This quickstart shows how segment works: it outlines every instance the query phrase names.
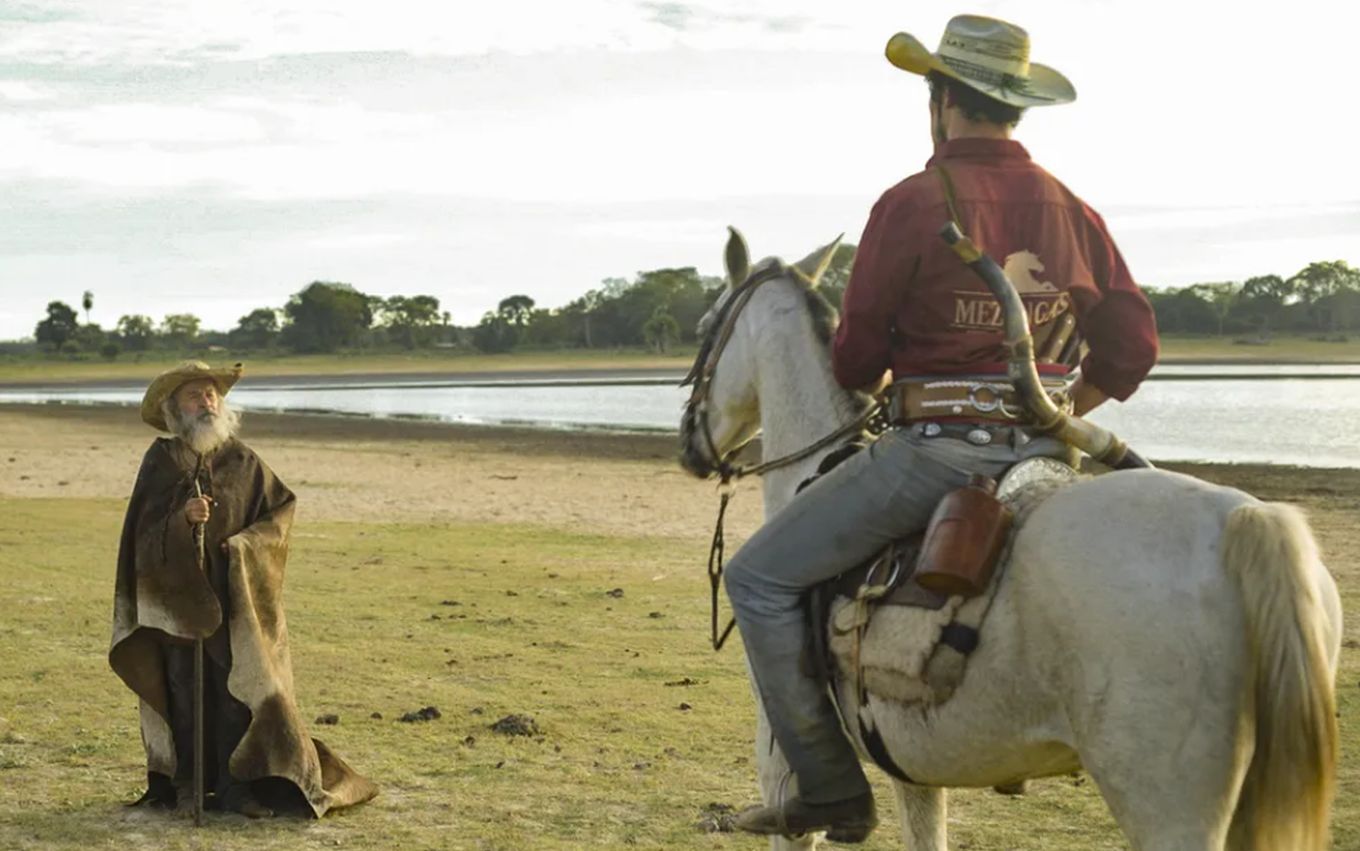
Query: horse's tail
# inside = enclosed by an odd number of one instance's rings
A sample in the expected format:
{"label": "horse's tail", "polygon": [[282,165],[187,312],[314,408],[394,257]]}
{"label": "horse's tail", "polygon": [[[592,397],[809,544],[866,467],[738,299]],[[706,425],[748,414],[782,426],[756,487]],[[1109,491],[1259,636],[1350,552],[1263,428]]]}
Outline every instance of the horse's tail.
{"label": "horse's tail", "polygon": [[1334,680],[1327,651],[1328,615],[1321,602],[1312,572],[1319,561],[1315,541],[1301,512],[1284,504],[1251,502],[1237,507],[1228,516],[1223,535],[1223,563],[1226,570],[1237,577],[1243,596],[1251,650],[1255,721],[1255,747],[1232,821],[1228,846],[1236,851],[1279,850],[1322,851],[1327,845],[1338,745]]}

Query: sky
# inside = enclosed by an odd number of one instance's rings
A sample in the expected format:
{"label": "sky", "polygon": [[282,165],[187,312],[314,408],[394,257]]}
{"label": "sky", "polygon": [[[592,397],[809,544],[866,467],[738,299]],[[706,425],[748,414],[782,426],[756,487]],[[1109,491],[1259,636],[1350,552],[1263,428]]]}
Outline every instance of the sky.
{"label": "sky", "polygon": [[0,0],[0,340],[28,337],[51,299],[78,306],[85,289],[95,293],[91,319],[109,330],[122,314],[194,313],[209,328],[227,330],[254,307],[278,307],[313,280],[343,281],[373,295],[434,294],[458,324],[472,324],[509,294],[526,293],[544,307],[561,306],[605,280],[672,265],[719,275],[727,224],[742,229],[754,254],[797,258],[840,233],[856,243],[872,204],[886,188],[921,168],[931,152],[924,85],[882,58],[888,36],[906,30],[933,48],[949,16],[966,11],[1014,20],[1031,32],[1033,59],[1064,71],[1079,92],[1072,105],[1030,110],[1015,134],[1035,158],[1102,213],[1139,283],[1163,287],[1295,272],[1315,259],[1360,263],[1360,169],[1356,165],[1355,33],[1360,31],[1360,4],[1303,0],[1285,4],[1148,0],[977,0],[961,7],[887,0],[714,0],[696,3],[619,0],[383,0]]}

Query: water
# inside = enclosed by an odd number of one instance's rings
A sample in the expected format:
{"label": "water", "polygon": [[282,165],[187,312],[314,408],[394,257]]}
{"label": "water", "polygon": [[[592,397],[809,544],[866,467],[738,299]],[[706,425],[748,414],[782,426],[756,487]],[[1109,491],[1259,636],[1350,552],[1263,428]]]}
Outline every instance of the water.
{"label": "water", "polygon": [[[1163,460],[1272,463],[1330,467],[1360,467],[1360,365],[1161,367],[1127,404],[1106,403],[1090,419],[1115,432],[1146,457]],[[457,382],[381,381],[364,384],[283,383],[237,387],[230,398],[242,410],[329,413],[384,417],[413,417],[460,423],[531,425],[544,428],[676,431],[688,390],[675,387],[675,376],[659,375],[612,381],[562,383],[554,380]],[[46,389],[0,392],[0,403],[38,402],[139,404],[143,387]]]}

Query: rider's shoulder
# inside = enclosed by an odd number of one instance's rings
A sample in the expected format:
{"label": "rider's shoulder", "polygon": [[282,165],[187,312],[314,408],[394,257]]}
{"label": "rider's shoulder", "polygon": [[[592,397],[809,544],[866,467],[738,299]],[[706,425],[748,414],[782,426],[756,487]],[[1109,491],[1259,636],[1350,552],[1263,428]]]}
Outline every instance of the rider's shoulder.
{"label": "rider's shoulder", "polygon": [[938,200],[936,188],[931,182],[927,172],[919,172],[901,180],[883,192],[876,203],[875,208],[882,213],[904,214],[923,207],[931,205]]}

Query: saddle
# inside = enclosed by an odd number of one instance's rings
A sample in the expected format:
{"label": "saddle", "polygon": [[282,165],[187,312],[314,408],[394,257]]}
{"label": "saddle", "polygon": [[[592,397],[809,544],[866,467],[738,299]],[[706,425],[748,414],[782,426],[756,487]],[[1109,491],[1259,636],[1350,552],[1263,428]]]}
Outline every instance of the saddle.
{"label": "saddle", "polygon": [[[805,656],[814,675],[827,684],[846,729],[857,729],[866,753],[882,770],[902,782],[914,782],[891,757],[868,709],[870,696],[907,704],[936,706],[948,700],[962,680],[968,658],[979,644],[980,628],[1003,576],[1011,541],[1029,513],[1049,495],[1079,477],[1072,467],[1055,459],[1041,457],[1023,460],[1010,468],[995,487],[995,496],[980,481],[946,496],[924,532],[893,543],[872,560],[812,589],[808,598],[810,645]],[[853,683],[856,706],[844,706],[838,681]],[[952,557],[964,559],[962,565],[942,563]]]}
{"label": "saddle", "polygon": [[980,627],[1002,578],[1012,537],[1031,511],[1050,494],[1079,477],[1077,472],[1061,461],[1040,457],[1018,462],[991,488],[979,480],[945,497],[925,531],[892,543],[874,558],[812,589],[808,599],[811,643],[807,653],[812,672],[828,684],[840,679],[852,681],[861,697],[866,692],[903,703],[943,704],[959,685],[967,658],[978,647]]}

